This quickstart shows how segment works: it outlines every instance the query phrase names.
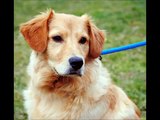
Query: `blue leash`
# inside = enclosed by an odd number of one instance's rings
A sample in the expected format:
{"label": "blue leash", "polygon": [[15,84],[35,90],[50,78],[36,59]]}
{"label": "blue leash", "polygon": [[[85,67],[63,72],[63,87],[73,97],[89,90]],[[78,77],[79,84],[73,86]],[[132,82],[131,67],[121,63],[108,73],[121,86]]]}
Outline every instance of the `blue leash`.
{"label": "blue leash", "polygon": [[146,45],[146,40],[139,42],[127,45],[113,48],[102,50],[101,55],[110,54],[111,53],[118,52],[130,49],[132,49],[142,46]]}

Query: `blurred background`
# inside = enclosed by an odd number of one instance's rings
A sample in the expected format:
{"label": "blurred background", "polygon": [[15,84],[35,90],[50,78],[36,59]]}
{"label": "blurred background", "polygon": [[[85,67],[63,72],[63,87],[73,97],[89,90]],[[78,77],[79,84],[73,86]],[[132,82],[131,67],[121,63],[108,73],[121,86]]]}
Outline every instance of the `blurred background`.
{"label": "blurred background", "polygon": [[[19,31],[19,25],[31,19],[36,15],[44,11],[48,8],[51,8],[55,10],[55,12],[69,13],[70,14],[81,15],[85,13],[89,14],[94,20],[97,26],[102,29],[106,30],[106,37],[107,39],[103,49],[106,49],[132,43],[144,40],[146,36],[146,4],[145,0],[22,0],[14,0],[14,113],[14,120],[27,120],[27,115],[23,106],[23,100],[22,93],[24,89],[25,89],[29,79],[26,72],[26,68],[29,62],[29,58],[31,50]],[[107,55],[103,55],[102,61],[106,68],[107,67],[111,74],[113,81],[124,90],[131,99],[135,102],[142,112],[142,119],[145,120],[146,118],[146,47],[141,47],[135,49]]]}

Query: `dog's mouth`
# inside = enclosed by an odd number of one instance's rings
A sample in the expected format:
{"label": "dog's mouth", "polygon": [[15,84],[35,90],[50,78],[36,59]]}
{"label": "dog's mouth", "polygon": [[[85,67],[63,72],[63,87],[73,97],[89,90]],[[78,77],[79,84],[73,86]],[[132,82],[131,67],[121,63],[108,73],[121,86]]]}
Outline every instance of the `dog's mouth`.
{"label": "dog's mouth", "polygon": [[82,72],[81,69],[77,70],[75,70],[71,68],[71,70],[70,68],[66,75],[71,75],[72,76],[73,75],[82,77],[80,76],[82,76]]}
{"label": "dog's mouth", "polygon": [[67,73],[62,75],[60,74],[59,74],[57,70],[54,68],[53,67],[54,75],[55,76],[57,76],[53,78],[52,82],[50,82],[50,86],[55,89],[70,85],[71,84],[75,82],[75,79],[73,78],[78,77],[82,76],[82,74],[81,70],[76,70],[70,69],[66,72]]}
{"label": "dog's mouth", "polygon": [[76,76],[80,76],[81,78],[82,74],[82,70],[81,69],[75,70],[71,68],[68,70],[67,71],[67,72],[63,74],[59,74],[59,73],[54,67],[53,69],[58,76],[65,77],[69,77],[70,76],[71,77]]}

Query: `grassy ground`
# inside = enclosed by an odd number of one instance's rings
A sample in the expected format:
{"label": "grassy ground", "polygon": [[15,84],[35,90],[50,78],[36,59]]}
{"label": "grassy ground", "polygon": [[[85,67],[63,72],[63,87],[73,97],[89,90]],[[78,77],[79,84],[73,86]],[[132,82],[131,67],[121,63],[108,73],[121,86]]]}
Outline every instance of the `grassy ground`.
{"label": "grassy ground", "polygon": [[[107,30],[107,40],[104,48],[109,48],[136,42],[145,39],[146,29],[146,16],[145,7],[146,5],[145,0],[80,0],[70,0],[69,2],[66,0],[55,0],[51,2],[48,0],[15,0],[14,17],[14,49],[15,47],[14,56],[14,66],[15,64],[14,73],[14,90],[15,120],[22,119],[26,120],[27,115],[26,114],[23,107],[23,103],[22,90],[26,87],[27,79],[26,71],[26,67],[29,61],[30,49],[19,32],[19,24],[25,22],[30,19],[34,16],[48,8],[52,8],[56,11],[78,15],[82,15],[83,13],[87,13],[93,17],[97,26],[103,29]],[[135,49],[118,53],[103,56],[103,61],[104,65],[108,68],[110,72],[114,82],[118,85],[123,88],[128,95],[138,106],[142,112],[142,119],[146,119],[146,47],[143,47]]]}

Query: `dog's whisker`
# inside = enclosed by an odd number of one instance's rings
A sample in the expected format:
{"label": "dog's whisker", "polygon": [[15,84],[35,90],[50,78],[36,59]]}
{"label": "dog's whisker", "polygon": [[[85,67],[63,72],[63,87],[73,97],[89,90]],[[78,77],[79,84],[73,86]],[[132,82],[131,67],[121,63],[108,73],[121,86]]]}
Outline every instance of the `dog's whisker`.
{"label": "dog's whisker", "polygon": [[54,66],[52,70],[59,76],[59,74],[55,68]]}

